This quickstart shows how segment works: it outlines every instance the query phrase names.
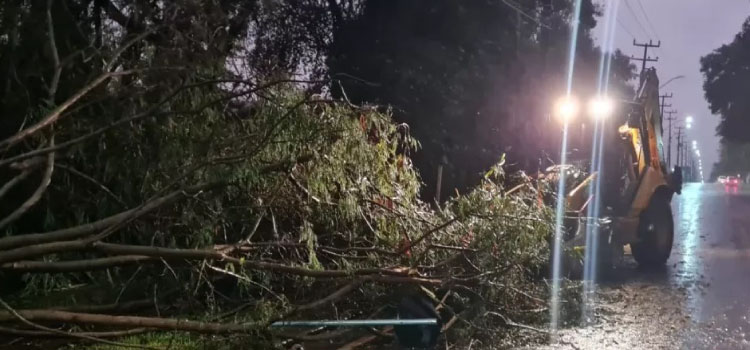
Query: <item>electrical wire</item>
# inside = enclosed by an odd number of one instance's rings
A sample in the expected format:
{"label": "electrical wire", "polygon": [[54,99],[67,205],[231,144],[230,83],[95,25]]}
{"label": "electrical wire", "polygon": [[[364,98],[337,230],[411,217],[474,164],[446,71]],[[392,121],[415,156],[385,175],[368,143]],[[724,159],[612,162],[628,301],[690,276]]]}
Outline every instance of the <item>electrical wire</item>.
{"label": "electrical wire", "polygon": [[548,25],[544,24],[534,17],[526,13],[521,9],[520,8],[518,4],[512,3],[506,0],[501,0],[503,3],[516,11],[520,14],[539,25],[540,26],[549,29],[553,29]]}
{"label": "electrical wire", "polygon": [[650,19],[642,4],[641,0],[637,0],[637,2],[640,8],[641,12],[642,12],[647,23],[652,32],[657,39],[657,40],[661,40],[655,28],[650,20]]}
{"label": "electrical wire", "polygon": [[634,39],[637,37],[623,24],[619,18],[618,16],[617,18],[617,22],[623,30],[627,33]]}
{"label": "electrical wire", "polygon": [[637,24],[641,30],[646,36],[650,36],[650,35],[640,21],[637,15],[627,0],[623,0],[628,10],[635,20]]}

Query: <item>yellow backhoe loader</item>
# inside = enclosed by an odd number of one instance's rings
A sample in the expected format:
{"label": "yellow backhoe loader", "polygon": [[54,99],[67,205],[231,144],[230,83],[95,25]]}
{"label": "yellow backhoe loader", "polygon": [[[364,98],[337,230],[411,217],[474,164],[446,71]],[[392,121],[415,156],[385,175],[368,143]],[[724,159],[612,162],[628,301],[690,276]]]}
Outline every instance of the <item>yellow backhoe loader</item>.
{"label": "yellow backhoe loader", "polygon": [[[585,247],[586,234],[598,234],[599,250],[597,254],[608,258],[599,260],[609,261],[622,252],[624,246],[629,245],[633,256],[639,265],[649,267],[663,265],[670,256],[673,240],[673,221],[670,203],[674,193],[680,193],[682,185],[681,169],[677,166],[672,173],[667,168],[664,155],[662,119],[659,106],[659,81],[654,68],[642,72],[640,87],[633,101],[618,102],[613,115],[603,125],[604,145],[600,168],[588,170],[588,174],[566,192],[565,246],[569,251]],[[600,208],[598,217],[586,217],[592,212],[587,208],[598,200]],[[600,190],[596,191],[592,185],[599,176]],[[591,225],[597,225],[599,229],[591,229]]]}

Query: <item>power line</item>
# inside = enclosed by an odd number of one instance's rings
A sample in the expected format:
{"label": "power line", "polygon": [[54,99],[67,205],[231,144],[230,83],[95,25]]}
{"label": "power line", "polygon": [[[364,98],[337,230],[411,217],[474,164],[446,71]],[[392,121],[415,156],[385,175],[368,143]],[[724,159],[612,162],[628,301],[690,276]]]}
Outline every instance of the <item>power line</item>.
{"label": "power line", "polygon": [[619,17],[616,18],[618,25],[619,23],[620,27],[634,39],[637,37],[621,22]]}
{"label": "power line", "polygon": [[516,11],[520,14],[541,26],[548,29],[553,29],[548,25],[544,24],[534,17],[526,13],[521,9],[520,9],[518,4],[515,4],[510,2],[506,0],[502,0],[503,3]]}
{"label": "power line", "polygon": [[627,0],[623,0],[624,4],[625,3],[628,10],[633,17],[643,33],[647,36],[650,36],[648,32],[642,24],[639,19],[635,12],[632,8]]}
{"label": "power line", "polygon": [[652,23],[645,10],[642,4],[641,0],[637,0],[637,2],[643,14],[646,21],[653,33],[655,37],[659,40],[660,40],[660,38]]}

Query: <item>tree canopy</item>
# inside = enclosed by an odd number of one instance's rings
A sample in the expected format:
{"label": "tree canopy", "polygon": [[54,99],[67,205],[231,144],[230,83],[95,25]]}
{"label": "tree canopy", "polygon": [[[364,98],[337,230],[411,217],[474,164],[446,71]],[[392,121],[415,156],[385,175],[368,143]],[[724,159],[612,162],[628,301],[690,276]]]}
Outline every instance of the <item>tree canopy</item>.
{"label": "tree canopy", "polygon": [[717,135],[721,137],[721,145],[720,159],[714,168],[714,177],[719,175],[740,173],[750,171],[750,160],[747,156],[747,146],[750,142],[750,100],[748,100],[746,91],[750,88],[750,18],[743,25],[741,30],[731,43],[723,45],[701,59],[701,71],[704,75],[704,92],[712,113],[720,117],[720,121],[716,129]]}

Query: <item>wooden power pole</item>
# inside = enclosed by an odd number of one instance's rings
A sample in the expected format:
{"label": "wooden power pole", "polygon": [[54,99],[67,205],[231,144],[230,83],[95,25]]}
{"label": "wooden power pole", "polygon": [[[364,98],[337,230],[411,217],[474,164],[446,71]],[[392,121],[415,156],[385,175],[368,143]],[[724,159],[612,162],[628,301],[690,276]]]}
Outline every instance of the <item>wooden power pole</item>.
{"label": "wooden power pole", "polygon": [[655,45],[650,39],[648,43],[637,43],[635,39],[633,41],[633,45],[637,47],[643,47],[644,49],[643,58],[637,58],[631,55],[631,59],[641,61],[642,65],[641,74],[645,71],[647,61],[648,62],[657,62],[659,58],[651,58],[648,54],[648,48],[659,48],[661,43],[660,41]]}
{"label": "wooden power pole", "polygon": [[670,104],[666,104],[665,102],[667,98],[673,98],[673,94],[671,92],[670,94],[660,95],[661,102],[660,107],[661,105],[661,109],[662,119],[663,117],[664,119],[665,107],[672,107],[672,105]]}

